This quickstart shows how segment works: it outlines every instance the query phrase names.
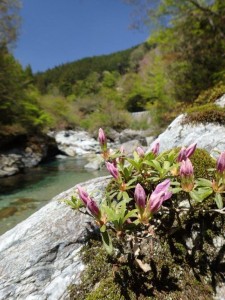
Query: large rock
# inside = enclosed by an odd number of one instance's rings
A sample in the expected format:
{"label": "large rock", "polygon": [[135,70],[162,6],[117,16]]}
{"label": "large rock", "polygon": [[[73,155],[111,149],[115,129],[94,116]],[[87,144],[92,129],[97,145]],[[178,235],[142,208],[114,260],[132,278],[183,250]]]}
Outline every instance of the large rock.
{"label": "large rock", "polygon": [[216,149],[220,151],[225,151],[225,127],[221,125],[217,124],[210,123],[206,124],[198,123],[200,124],[188,124],[184,123],[185,115],[180,115],[174,120],[162,134],[160,134],[158,138],[160,143],[160,152],[170,149],[174,147],[183,146],[187,146],[193,143],[197,142],[197,147],[205,149],[213,155],[217,154],[213,151]]}
{"label": "large rock", "polygon": [[147,146],[146,136],[147,136],[145,131],[139,130],[126,129],[122,131],[119,136],[119,142],[122,144],[126,142],[134,140],[138,140],[141,144],[143,146]]}
{"label": "large rock", "polygon": [[[46,300],[69,299],[67,287],[71,284],[79,281],[79,276],[84,267],[79,257],[79,251],[85,236],[87,224],[90,220],[88,216],[75,212],[58,200],[68,198],[74,193],[75,187],[67,191],[62,193],[56,197],[48,204],[30,217],[0,237],[0,300],[10,300],[14,299],[23,300]],[[96,200],[100,200],[108,181],[107,177],[92,180],[83,184],[88,192],[91,192]]]}
{"label": "large rock", "polygon": [[[15,137],[15,140],[11,139],[7,140],[3,146],[1,146],[2,154],[0,154],[0,177],[10,176],[15,174],[26,168],[30,168],[38,165],[42,161],[50,159],[56,155],[59,151],[55,142],[55,140],[50,137],[44,135],[40,135],[42,136],[23,137],[20,142]],[[12,144],[10,149],[9,140]]]}
{"label": "large rock", "polygon": [[59,150],[69,156],[82,155],[90,153],[99,153],[100,149],[98,141],[91,137],[87,132],[83,131],[77,131],[69,130],[67,131],[62,131],[54,133],[50,133],[55,139],[58,145]]}

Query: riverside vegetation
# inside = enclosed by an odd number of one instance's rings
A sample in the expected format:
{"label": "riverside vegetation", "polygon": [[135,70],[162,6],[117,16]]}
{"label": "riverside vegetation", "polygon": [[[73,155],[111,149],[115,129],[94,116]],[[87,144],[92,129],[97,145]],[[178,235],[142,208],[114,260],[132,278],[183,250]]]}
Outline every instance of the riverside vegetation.
{"label": "riverside vegetation", "polygon": [[[74,299],[149,299],[153,298],[164,299],[165,295],[170,296],[174,299],[211,299],[214,287],[224,279],[224,265],[221,261],[224,253],[224,245],[225,183],[225,151],[220,154],[217,160],[212,159],[206,151],[196,148],[196,144],[191,145],[187,148],[175,149],[159,154],[159,143],[156,141],[148,153],[144,153],[143,149],[139,147],[134,153],[134,158],[125,157],[122,149],[114,153],[108,152],[106,136],[101,128],[99,134],[99,140],[107,168],[113,178],[107,189],[104,199],[98,204],[82,187],[78,185],[78,195],[72,196],[71,200],[64,201],[74,209],[78,209],[82,213],[89,214],[95,221],[105,249],[109,256],[103,253],[103,262],[101,262],[102,251],[98,241],[98,235],[95,228],[95,238],[92,237],[84,248],[83,261],[89,265],[83,275],[81,285],[75,286],[71,289]],[[196,168],[196,174],[201,178],[195,178],[194,168]],[[219,241],[220,246],[215,244]]]}
{"label": "riverside vegetation", "polygon": [[[30,65],[23,69],[10,52],[11,46],[16,39],[19,27],[18,22],[18,8],[19,0],[11,0],[2,2],[0,9],[0,29],[3,34],[0,43],[0,133],[2,141],[7,136],[38,134],[49,129],[81,127],[90,131],[96,131],[99,127],[121,129],[132,127],[145,128],[149,125],[145,122],[138,125],[133,123],[128,112],[149,110],[159,132],[179,113],[184,111],[184,106],[194,110],[196,106],[212,103],[225,92],[225,57],[224,20],[225,4],[223,0],[206,1],[186,0],[181,2],[173,1],[157,1],[153,11],[147,4],[142,11],[152,18],[147,21],[153,21],[169,20],[156,27],[146,42],[133,48],[108,55],[86,58],[73,62],[60,65],[46,71],[33,74]],[[203,107],[205,114],[198,114],[195,120],[207,120],[212,110],[216,110],[214,106]],[[138,1],[126,0],[131,4],[137,5],[147,1]],[[225,118],[219,117],[214,117],[215,122],[220,122]],[[224,116],[224,108],[217,115]]]}

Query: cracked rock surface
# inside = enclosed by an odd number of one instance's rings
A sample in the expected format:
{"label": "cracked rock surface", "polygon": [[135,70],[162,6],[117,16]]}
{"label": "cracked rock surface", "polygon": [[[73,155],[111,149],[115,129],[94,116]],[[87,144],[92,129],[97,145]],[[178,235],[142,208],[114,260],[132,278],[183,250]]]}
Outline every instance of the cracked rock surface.
{"label": "cracked rock surface", "polygon": [[[11,300],[11,299],[32,300],[46,300],[69,299],[68,292],[68,286],[79,281],[79,276],[84,267],[79,257],[79,251],[85,236],[87,224],[90,221],[89,217],[73,210],[58,200],[69,199],[76,189],[76,186],[54,197],[51,202],[27,219],[0,237],[0,299]],[[102,177],[80,184],[98,201],[100,200],[108,181],[108,177]]]}

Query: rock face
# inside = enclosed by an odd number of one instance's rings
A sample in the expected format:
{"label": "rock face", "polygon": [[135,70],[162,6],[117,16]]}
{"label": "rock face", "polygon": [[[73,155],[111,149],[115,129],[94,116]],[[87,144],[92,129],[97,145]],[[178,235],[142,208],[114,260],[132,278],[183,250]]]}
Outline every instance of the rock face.
{"label": "rock face", "polygon": [[82,155],[90,153],[99,153],[100,149],[98,141],[91,137],[87,132],[83,131],[77,131],[70,130],[66,131],[61,131],[50,135],[53,135],[58,145],[59,150],[69,156]]}
{"label": "rock face", "polygon": [[[52,138],[45,136],[37,137],[24,138],[21,144],[17,144],[18,141],[15,141],[16,145],[13,149],[8,149],[9,145],[3,145],[7,148],[2,150],[4,152],[0,156],[0,177],[9,176],[13,175],[17,173],[26,168],[33,167],[37,165],[42,161],[55,155],[59,152],[55,142]],[[11,148],[13,144],[11,140]]]}
{"label": "rock face", "polygon": [[214,156],[217,154],[213,151],[216,149],[221,151],[225,151],[225,139],[223,138],[225,135],[225,127],[220,125],[210,123],[206,124],[183,124],[184,119],[185,115],[180,115],[174,120],[162,134],[160,134],[158,138],[160,143],[160,152],[179,146],[188,146],[193,143],[197,142],[197,147],[205,149]]}
{"label": "rock face", "polygon": [[122,131],[119,136],[119,142],[122,144],[126,142],[134,140],[138,140],[142,146],[147,146],[146,135],[146,133],[145,132],[140,130],[140,131],[130,129],[126,129]]}
{"label": "rock face", "polygon": [[[79,250],[84,240],[87,224],[90,219],[88,216],[75,212],[64,204],[58,201],[69,197],[74,193],[75,187],[62,193],[56,197],[47,205],[27,219],[0,237],[0,299],[10,300],[12,299],[31,300],[46,300],[69,299],[67,287],[71,284],[79,281],[79,276],[84,267],[82,263],[79,259]],[[100,200],[109,177],[102,177],[85,183],[84,185],[87,191],[94,193],[95,200]]]}

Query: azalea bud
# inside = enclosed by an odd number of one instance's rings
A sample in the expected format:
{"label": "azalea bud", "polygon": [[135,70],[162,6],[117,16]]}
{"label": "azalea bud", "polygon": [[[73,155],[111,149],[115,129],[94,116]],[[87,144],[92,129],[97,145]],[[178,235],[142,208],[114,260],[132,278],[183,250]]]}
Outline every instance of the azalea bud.
{"label": "azalea bud", "polygon": [[184,160],[185,161],[187,159],[186,154],[186,148],[184,147],[182,147],[179,153],[177,160],[178,162],[182,162]]}
{"label": "azalea bud", "polygon": [[107,140],[104,132],[102,128],[99,128],[99,130],[98,139],[101,147],[106,147],[107,145]]}
{"label": "azalea bud", "polygon": [[82,187],[78,185],[77,187],[79,196],[81,200],[82,200],[85,205],[86,207],[88,202],[89,202],[90,198],[88,194]]}
{"label": "azalea bud", "polygon": [[194,186],[194,182],[193,167],[191,162],[188,158],[187,160],[183,160],[181,163],[180,171],[181,181],[181,186],[184,191],[189,192],[193,189]]}
{"label": "azalea bud", "polygon": [[145,152],[144,151],[141,147],[137,147],[136,151],[139,157],[144,157],[145,156]]}
{"label": "azalea bud", "polygon": [[135,188],[134,196],[136,203],[139,208],[144,209],[146,204],[146,194],[144,188],[138,183]]}
{"label": "azalea bud", "polygon": [[95,217],[99,219],[101,215],[101,213],[95,201],[91,198],[90,198],[87,204],[87,207],[91,214]]}
{"label": "azalea bud", "polygon": [[170,179],[167,179],[165,180],[156,186],[155,191],[154,189],[154,193],[165,192],[167,192],[170,186]]}
{"label": "azalea bud", "polygon": [[170,180],[168,179],[167,179],[162,182],[163,183],[158,184],[154,191],[152,193],[149,200],[149,209],[152,214],[156,213],[160,208],[162,205],[164,201],[168,200],[172,196],[172,192],[169,191],[170,184]]}
{"label": "azalea bud", "polygon": [[158,138],[157,140],[153,142],[151,149],[151,151],[154,155],[158,155],[159,151],[159,146],[160,146]]}
{"label": "azalea bud", "polygon": [[193,167],[191,162],[187,157],[187,159],[182,161],[181,164],[180,171],[180,175],[184,177],[192,176],[193,174]]}
{"label": "azalea bud", "polygon": [[223,173],[225,170],[225,151],[221,153],[217,160],[217,162],[216,166],[217,170],[219,173]]}
{"label": "azalea bud", "polygon": [[119,172],[117,168],[115,167],[113,163],[107,162],[106,163],[106,167],[110,174],[117,180],[119,179]]}
{"label": "azalea bud", "polygon": [[197,143],[194,143],[190,145],[186,150],[186,157],[188,158],[194,153],[197,146]]}
{"label": "azalea bud", "polygon": [[198,143],[195,143],[191,144],[188,148],[182,147],[179,153],[177,160],[178,162],[182,162],[183,160],[187,160],[194,152],[196,148],[197,144]]}

